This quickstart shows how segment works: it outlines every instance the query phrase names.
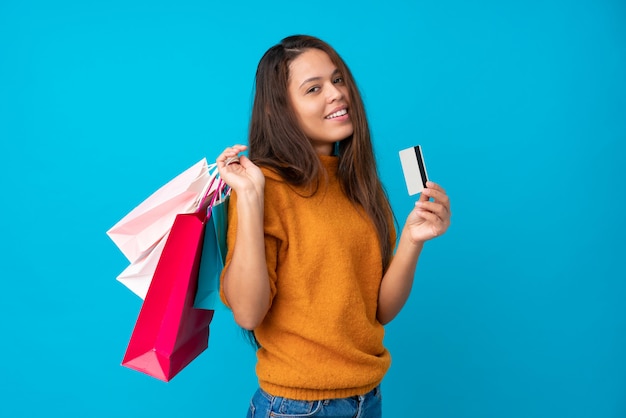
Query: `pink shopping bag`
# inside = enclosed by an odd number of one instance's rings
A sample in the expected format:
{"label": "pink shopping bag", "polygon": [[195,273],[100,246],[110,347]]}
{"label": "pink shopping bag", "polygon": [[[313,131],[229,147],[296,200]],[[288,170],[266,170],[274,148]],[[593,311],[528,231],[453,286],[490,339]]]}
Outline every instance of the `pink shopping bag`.
{"label": "pink shopping bag", "polygon": [[121,365],[137,370],[164,381],[170,380],[208,347],[209,325],[213,316],[213,311],[193,308],[207,214],[202,211],[197,213],[177,215],[165,244],[133,331]]}

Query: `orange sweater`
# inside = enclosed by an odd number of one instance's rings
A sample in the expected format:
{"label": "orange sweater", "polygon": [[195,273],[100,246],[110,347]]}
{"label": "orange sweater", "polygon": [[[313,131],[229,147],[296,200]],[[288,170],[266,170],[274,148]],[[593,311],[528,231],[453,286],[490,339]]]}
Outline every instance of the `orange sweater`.
{"label": "orange sweater", "polygon": [[[361,208],[357,209],[343,193],[336,176],[338,157],[320,157],[329,174],[328,184],[322,181],[318,192],[310,197],[299,195],[275,173],[262,169],[266,177],[264,222],[266,255],[272,298],[270,309],[263,321],[255,330],[255,335],[261,346],[257,353],[257,373],[261,387],[272,395],[303,400],[313,400],[346,397],[366,393],[380,383],[390,364],[390,355],[383,345],[384,328],[376,318],[379,289],[382,277],[382,263],[377,235],[373,224]],[[230,263],[237,227],[236,196],[233,192],[229,206],[228,252],[226,269]]]}

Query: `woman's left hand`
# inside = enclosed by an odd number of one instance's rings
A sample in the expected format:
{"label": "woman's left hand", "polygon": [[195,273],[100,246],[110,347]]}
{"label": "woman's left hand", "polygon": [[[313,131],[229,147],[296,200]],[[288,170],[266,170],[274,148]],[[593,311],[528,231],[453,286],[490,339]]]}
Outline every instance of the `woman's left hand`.
{"label": "woman's left hand", "polygon": [[[405,225],[405,229],[410,239],[414,244],[418,244],[444,234],[450,225],[451,212],[450,207],[450,201],[444,189],[436,183],[429,181],[426,186],[408,217]],[[428,199],[433,197],[433,202]]]}

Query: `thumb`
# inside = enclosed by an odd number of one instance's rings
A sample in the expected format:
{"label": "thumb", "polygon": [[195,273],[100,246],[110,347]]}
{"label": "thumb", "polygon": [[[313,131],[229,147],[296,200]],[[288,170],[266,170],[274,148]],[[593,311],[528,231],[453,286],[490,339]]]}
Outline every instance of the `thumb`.
{"label": "thumb", "polygon": [[239,159],[239,164],[245,169],[251,168],[257,166],[247,157],[242,155]]}
{"label": "thumb", "polygon": [[244,155],[240,155],[242,156],[239,156],[239,164],[240,164],[245,167],[253,163],[249,160],[249,158]]}

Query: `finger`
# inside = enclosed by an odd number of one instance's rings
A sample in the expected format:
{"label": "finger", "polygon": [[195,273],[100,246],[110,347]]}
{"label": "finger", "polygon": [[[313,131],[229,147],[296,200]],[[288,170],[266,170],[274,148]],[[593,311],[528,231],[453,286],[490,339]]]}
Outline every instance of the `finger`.
{"label": "finger", "polygon": [[254,165],[248,157],[244,155],[240,155],[242,156],[239,156],[239,164],[243,166],[245,168],[251,166],[249,165]]}
{"label": "finger", "polygon": [[448,208],[450,207],[449,197],[444,193],[446,192],[441,189],[431,188],[427,188],[422,191],[422,194],[425,194],[427,197],[431,197],[436,201],[444,205]]}
{"label": "finger", "polygon": [[432,181],[427,181],[426,184],[426,188],[435,189],[440,191],[444,193],[444,194],[446,193],[442,186]]}
{"label": "finger", "polygon": [[248,147],[245,145],[241,145],[237,144],[239,145],[233,145],[235,146],[231,147],[237,154],[242,152],[246,150]]}
{"label": "finger", "polygon": [[434,213],[425,210],[417,209],[416,208],[415,214],[424,221],[425,224],[431,227],[435,227],[437,225],[443,225],[443,221]]}
{"label": "finger", "polygon": [[234,146],[227,147],[223,152],[223,154],[236,154],[246,150],[248,146],[244,145],[232,145]]}
{"label": "finger", "polygon": [[426,201],[416,202],[416,207],[422,210],[428,211],[434,213],[442,219],[442,220],[450,216],[449,208],[442,204],[437,202]]}
{"label": "finger", "polygon": [[442,235],[446,230],[449,223],[440,218],[437,214],[428,211],[417,209],[416,212],[417,216],[418,216],[425,220],[425,224],[429,226],[432,231],[434,236]]}
{"label": "finger", "polygon": [[244,145],[235,145],[231,147],[228,147],[220,154],[216,160],[216,164],[223,166],[229,164],[226,162],[230,159],[232,161],[232,159],[237,157],[239,153],[245,151],[248,147]]}
{"label": "finger", "polygon": [[441,208],[437,210],[431,210],[417,206],[416,209],[416,214],[424,219],[424,220],[435,223],[440,223],[444,225],[449,223],[450,216],[445,209]]}

